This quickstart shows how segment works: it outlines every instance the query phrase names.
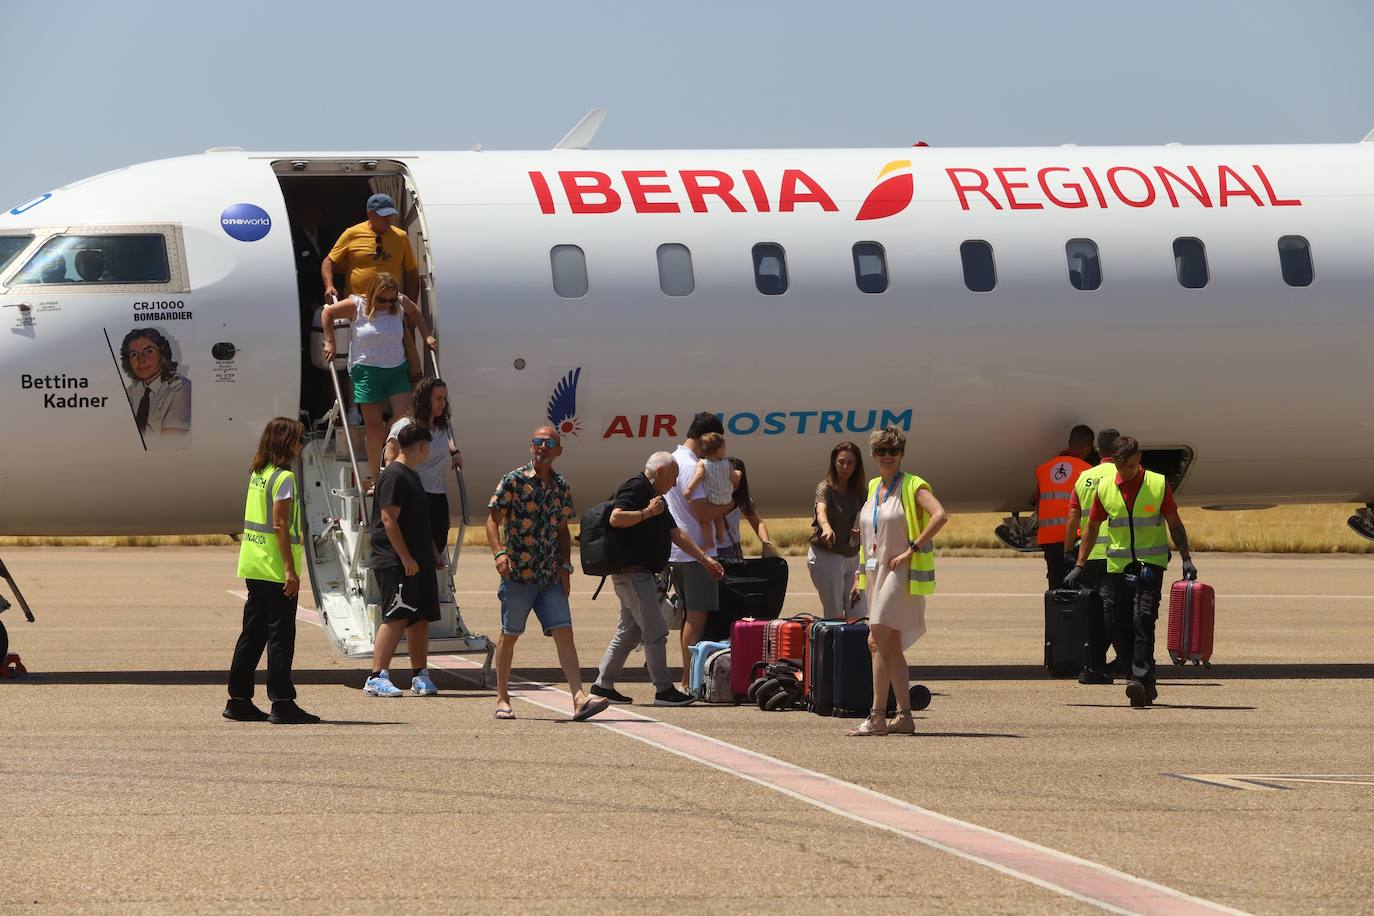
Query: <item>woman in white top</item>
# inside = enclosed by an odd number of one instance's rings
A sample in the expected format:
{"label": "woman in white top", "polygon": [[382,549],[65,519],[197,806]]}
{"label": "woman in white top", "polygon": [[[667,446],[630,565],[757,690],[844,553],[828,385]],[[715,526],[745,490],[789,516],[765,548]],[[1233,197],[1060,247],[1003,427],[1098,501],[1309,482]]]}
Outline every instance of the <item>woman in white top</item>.
{"label": "woman in white top", "polygon": [[324,333],[323,355],[327,365],[334,359],[333,320],[345,319],[353,321],[349,358],[349,370],[353,383],[354,400],[363,414],[368,462],[366,486],[370,487],[372,475],[380,469],[385,436],[384,407],[389,405],[393,416],[399,417],[409,412],[411,401],[409,369],[404,349],[405,320],[408,316],[425,337],[426,346],[433,352],[438,346],[422,314],[413,301],[401,294],[398,280],[389,272],[377,272],[365,294],[354,294],[323,309],[321,322]]}
{"label": "woman in white top", "polygon": [[[900,469],[907,438],[900,428],[891,426],[871,433],[870,448],[881,475],[869,484],[869,496],[858,515],[862,564],[856,576],[850,603],[856,605],[865,591],[869,613],[869,648],[872,656],[873,708],[863,724],[844,733],[850,737],[915,733],[909,690],[909,674],[904,652],[925,633],[925,595],[914,593],[916,553],[928,553],[928,546],[947,521],[947,514],[925,481]],[[890,686],[898,704],[898,714],[893,720],[886,719],[885,702]],[[910,502],[918,520],[909,524],[906,504]],[[922,515],[928,519],[922,528],[918,521]]]}
{"label": "woman in white top", "polygon": [[451,414],[445,381],[437,378],[426,378],[416,386],[409,414],[395,421],[388,434],[384,458],[388,464],[399,452],[397,437],[402,429],[417,424],[427,427],[433,435],[425,462],[414,468],[428,497],[431,527],[437,553],[442,559],[445,555],[450,524],[450,514],[446,491],[445,474],[449,467],[460,471],[462,467],[461,451],[455,447],[451,434]]}

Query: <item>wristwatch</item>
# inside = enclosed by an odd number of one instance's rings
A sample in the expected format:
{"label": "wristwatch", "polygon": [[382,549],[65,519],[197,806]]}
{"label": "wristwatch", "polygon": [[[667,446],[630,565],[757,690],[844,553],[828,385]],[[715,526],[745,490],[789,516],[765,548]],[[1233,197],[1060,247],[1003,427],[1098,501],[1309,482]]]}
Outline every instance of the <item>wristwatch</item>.
{"label": "wristwatch", "polygon": [[914,539],[908,540],[909,548],[914,552],[919,552],[918,541]]}
{"label": "wristwatch", "polygon": [[565,572],[571,575],[574,571],[574,566],[569,563],[563,563],[560,568]]}

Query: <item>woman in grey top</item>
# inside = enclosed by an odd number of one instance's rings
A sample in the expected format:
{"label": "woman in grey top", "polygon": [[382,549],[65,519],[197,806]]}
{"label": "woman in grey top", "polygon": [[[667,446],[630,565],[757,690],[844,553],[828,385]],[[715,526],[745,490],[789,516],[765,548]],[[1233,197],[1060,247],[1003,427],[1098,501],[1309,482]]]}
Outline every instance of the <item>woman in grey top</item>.
{"label": "woman in grey top", "polygon": [[855,531],[857,516],[866,499],[866,481],[860,449],[855,443],[844,441],[832,448],[827,474],[815,490],[813,529],[807,553],[808,569],[821,601],[823,616],[827,618],[862,618],[863,593],[859,594],[859,605],[851,605],[851,587],[857,572],[859,547]]}

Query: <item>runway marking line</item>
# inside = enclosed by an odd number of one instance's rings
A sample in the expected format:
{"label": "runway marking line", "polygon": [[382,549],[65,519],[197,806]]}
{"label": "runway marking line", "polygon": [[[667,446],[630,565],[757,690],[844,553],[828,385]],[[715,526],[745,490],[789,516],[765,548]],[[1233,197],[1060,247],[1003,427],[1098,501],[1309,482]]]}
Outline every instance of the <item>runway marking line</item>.
{"label": "runway marking line", "polygon": [[1164,773],[1163,776],[1222,788],[1246,791],[1292,791],[1292,786],[1277,784],[1286,783],[1343,785],[1374,787],[1374,774],[1194,774]]}
{"label": "runway marking line", "polygon": [[[1241,912],[1105,866],[1006,834],[914,805],[905,801],[620,707],[615,721],[588,723],[767,788],[831,813],[894,834],[1110,912],[1126,914],[1188,914]],[[542,684],[520,681],[511,686],[540,696],[517,692],[513,698],[566,716],[572,700],[569,692]],[[467,658],[445,654],[430,657],[430,666],[453,672],[468,672],[481,667]],[[556,706],[543,696],[562,700]]]}

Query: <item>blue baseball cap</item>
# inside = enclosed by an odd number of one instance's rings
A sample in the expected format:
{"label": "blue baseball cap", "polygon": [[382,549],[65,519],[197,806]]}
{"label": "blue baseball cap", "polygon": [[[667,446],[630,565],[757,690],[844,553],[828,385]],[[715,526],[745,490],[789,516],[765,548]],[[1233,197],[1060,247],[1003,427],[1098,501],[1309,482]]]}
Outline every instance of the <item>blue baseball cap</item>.
{"label": "blue baseball cap", "polygon": [[382,216],[393,216],[399,214],[390,195],[379,193],[369,197],[366,206],[367,212],[376,214]]}

